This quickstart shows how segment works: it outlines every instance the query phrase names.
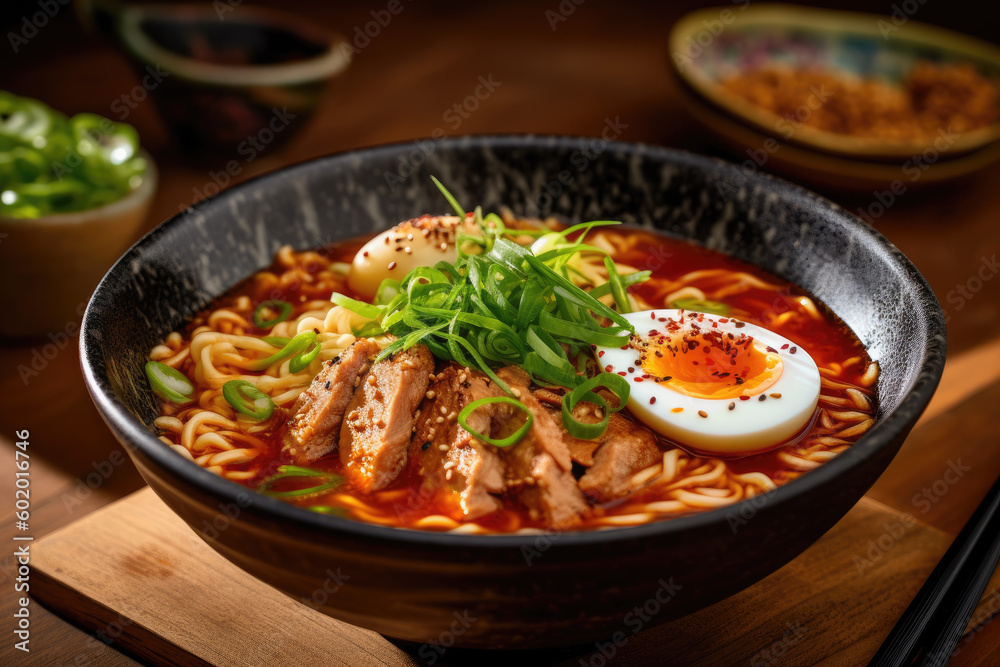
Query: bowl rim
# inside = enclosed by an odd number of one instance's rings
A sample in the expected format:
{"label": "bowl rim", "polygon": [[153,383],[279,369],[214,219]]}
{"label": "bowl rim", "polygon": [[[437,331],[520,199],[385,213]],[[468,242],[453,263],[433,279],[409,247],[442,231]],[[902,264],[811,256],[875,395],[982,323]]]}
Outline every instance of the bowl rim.
{"label": "bowl rim", "polygon": [[[98,315],[96,303],[100,295],[113,290],[112,279],[119,271],[131,271],[132,264],[164,233],[186,223],[186,212],[177,213],[137,241],[109,270],[90,299],[81,324],[80,351],[82,373],[93,401],[114,434],[173,476],[213,497],[214,502],[238,504],[242,511],[287,526],[284,530],[341,534],[373,543],[433,548],[449,547],[471,551],[532,547],[542,535],[558,535],[554,548],[628,542],[654,537],[667,538],[723,522],[749,500],[689,515],[655,521],[637,526],[602,530],[506,535],[469,535],[382,526],[314,512],[253,491],[237,483],[218,476],[184,458],[165,445],[127,409],[104,378],[98,376],[94,361],[103,357],[99,347],[90,341]],[[836,217],[841,226],[853,226],[868,235],[900,273],[914,285],[922,300],[931,307],[926,319],[921,368],[900,404],[851,448],[806,474],[761,496],[769,507],[792,502],[809,487],[823,485],[871,458],[909,428],[924,409],[938,385],[944,365],[946,350],[944,312],[925,279],[911,262],[882,234],[828,199],[781,179],[761,172],[747,178],[736,164],[680,150],[639,143],[610,141],[605,150],[626,152],[712,172],[729,171],[737,181],[761,181],[790,198],[811,203]],[[410,141],[354,149],[306,160],[247,180],[199,203],[199,211],[239,193],[245,194],[264,178],[293,178],[327,163],[355,163],[364,156],[392,156],[412,148]],[[531,149],[583,149],[596,138],[559,135],[493,134],[461,136],[437,140],[437,146],[459,151],[480,148],[509,147]]]}
{"label": "bowl rim", "polygon": [[249,6],[240,7],[239,15],[229,18],[232,23],[256,24],[280,28],[325,46],[324,51],[316,56],[291,62],[262,65],[228,65],[206,62],[180,55],[160,46],[142,29],[141,22],[151,18],[166,20],[198,20],[207,16],[218,23],[219,17],[214,4],[141,4],[125,7],[117,18],[117,30],[125,48],[136,57],[147,63],[154,64],[183,79],[204,84],[228,87],[291,85],[305,83],[330,77],[342,72],[349,65],[354,50],[353,46],[342,34],[306,20],[294,14],[263,7]]}
{"label": "bowl rim", "polygon": [[81,225],[121,215],[131,209],[140,207],[148,203],[155,194],[158,183],[158,173],[157,168],[150,154],[144,149],[140,149],[139,154],[146,162],[146,170],[143,174],[141,183],[122,197],[99,207],[76,211],[45,215],[37,218],[17,218],[0,216],[0,224],[16,227],[22,225]]}
{"label": "bowl rim", "polygon": [[[704,75],[700,68],[680,65],[674,55],[684,52],[684,43],[705,29],[705,21],[718,20],[721,12],[728,10],[736,16],[725,28],[768,26],[782,28],[793,28],[829,34],[853,34],[887,40],[879,30],[879,23],[892,22],[892,17],[872,13],[770,3],[739,8],[735,6],[700,9],[686,14],[673,25],[667,40],[671,69],[681,82],[714,106],[771,136],[779,134],[774,127],[784,118],[722,88],[716,81]],[[924,140],[893,140],[856,137],[800,125],[792,138],[774,137],[781,143],[797,144],[821,151],[849,157],[889,160],[909,159],[933,145],[934,137]],[[983,40],[948,29],[908,19],[905,24],[906,32],[892,33],[891,39],[976,61],[990,63],[1000,71],[1000,48]],[[947,150],[953,156],[979,149],[1000,140],[1000,119],[987,126],[962,133]]]}

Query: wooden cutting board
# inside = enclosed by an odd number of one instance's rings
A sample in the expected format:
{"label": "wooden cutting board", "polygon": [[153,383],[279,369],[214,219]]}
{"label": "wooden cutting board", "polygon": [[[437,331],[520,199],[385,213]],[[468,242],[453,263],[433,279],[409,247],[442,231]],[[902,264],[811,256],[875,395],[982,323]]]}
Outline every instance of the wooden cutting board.
{"label": "wooden cutting board", "polygon": [[437,665],[505,663],[579,665],[687,665],[750,664],[758,667],[780,661],[785,664],[865,664],[947,548],[950,537],[867,497],[825,536],[793,562],[751,588],[691,616],[629,636],[620,642],[526,654],[449,652],[442,656],[426,647],[399,646],[377,634],[328,618],[249,576],[217,554],[146,488],[103,508],[38,541],[32,548],[32,593],[39,602],[142,660],[165,665]]}

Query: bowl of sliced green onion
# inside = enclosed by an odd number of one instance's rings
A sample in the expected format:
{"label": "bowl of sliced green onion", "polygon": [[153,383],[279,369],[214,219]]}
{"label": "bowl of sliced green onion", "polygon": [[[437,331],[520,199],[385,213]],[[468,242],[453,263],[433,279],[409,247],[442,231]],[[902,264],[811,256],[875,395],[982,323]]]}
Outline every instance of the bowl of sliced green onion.
{"label": "bowl of sliced green onion", "polygon": [[138,236],[156,188],[157,174],[149,155],[141,150],[135,128],[86,112],[69,117],[39,102],[0,90],[0,299],[5,305],[5,316],[0,321],[0,336],[17,338],[75,329],[92,291],[117,256]]}

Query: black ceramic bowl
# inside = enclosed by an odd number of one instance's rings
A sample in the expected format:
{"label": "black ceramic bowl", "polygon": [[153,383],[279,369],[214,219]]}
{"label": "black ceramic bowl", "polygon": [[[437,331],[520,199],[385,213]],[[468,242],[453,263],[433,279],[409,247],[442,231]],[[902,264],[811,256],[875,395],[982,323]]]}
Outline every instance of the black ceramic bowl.
{"label": "black ceramic bowl", "polygon": [[[97,290],[84,317],[81,347],[85,378],[99,410],[153,490],[218,552],[251,574],[337,618],[397,638],[417,642],[457,640],[457,645],[486,648],[527,648],[588,642],[641,629],[714,603],[758,581],[802,552],[846,513],[886,467],[932,395],[945,363],[945,330],[942,311],[919,272],[886,239],[838,207],[798,187],[715,160],[661,148],[576,138],[508,136],[467,138],[380,147],[318,159],[245,183],[168,221],[139,241],[111,270]],[[218,294],[267,264],[282,243],[303,248],[381,230],[421,213],[447,210],[429,175],[437,175],[462,202],[495,210],[504,204],[520,214],[554,214],[571,220],[614,218],[659,229],[752,262],[798,284],[824,301],[854,330],[880,364],[878,423],[856,445],[816,470],[752,502],[639,527],[547,536],[472,536],[400,530],[319,515],[246,490],[181,458],[158,441],[151,426],[156,410],[142,370],[150,349]]]}

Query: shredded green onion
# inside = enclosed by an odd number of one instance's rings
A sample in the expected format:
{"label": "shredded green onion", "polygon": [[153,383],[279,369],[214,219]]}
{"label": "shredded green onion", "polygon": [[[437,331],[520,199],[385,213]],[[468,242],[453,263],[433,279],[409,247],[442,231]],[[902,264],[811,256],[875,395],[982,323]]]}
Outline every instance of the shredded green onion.
{"label": "shredded green onion", "polygon": [[[483,441],[498,447],[507,447],[520,441],[532,426],[533,417],[529,409],[522,403],[511,397],[486,397],[472,402],[465,406],[457,416],[458,423],[473,436]],[[467,419],[475,410],[481,406],[495,403],[504,403],[513,406],[526,414],[526,418],[523,424],[513,433],[505,438],[495,439],[476,431],[469,426]]]}
{"label": "shredded green onion", "polygon": [[223,385],[223,396],[229,405],[239,412],[259,421],[268,419],[273,413],[275,405],[268,395],[246,380],[230,380]]}
{"label": "shredded green onion", "polygon": [[[319,344],[317,334],[311,329],[300,333],[287,341],[282,349],[273,355],[253,362],[250,367],[253,370],[263,370],[275,363],[294,355],[290,368],[294,372],[298,372],[305,368],[319,354]],[[272,346],[274,342],[268,341]]]}
{"label": "shredded green onion", "polygon": [[[562,231],[542,234],[529,249],[508,238],[522,234],[522,230],[507,230],[498,215],[485,215],[478,206],[471,215],[483,236],[462,235],[459,239],[458,260],[412,270],[398,283],[384,283],[374,305],[334,293],[332,302],[375,322],[370,335],[389,333],[397,339],[382,351],[377,362],[421,342],[437,357],[480,370],[509,394],[511,389],[496,376],[493,369],[508,365],[521,365],[538,384],[556,384],[571,389],[586,383],[586,361],[592,357],[591,346],[624,346],[635,329],[620,313],[629,311],[627,288],[649,278],[648,270],[620,276],[613,261],[605,259],[610,281],[588,292],[572,280],[579,275],[570,263],[581,253],[606,255],[604,250],[583,243],[585,236],[592,228],[620,224],[611,220],[580,223]],[[624,405],[628,397],[628,384],[601,372],[597,377]],[[466,220],[469,215],[437,179],[433,180],[454,210]],[[598,428],[579,429],[571,415],[564,414],[564,424],[573,432],[602,433],[606,422]],[[614,298],[617,311],[598,299],[609,294]]]}
{"label": "shredded green onion", "polygon": [[[270,328],[277,324],[286,320],[290,317],[293,311],[293,306],[289,303],[285,301],[274,299],[261,302],[255,309],[252,315],[252,320],[255,326],[262,329]],[[277,313],[274,317],[269,319],[265,319],[265,309]]]}
{"label": "shredded green onion", "polygon": [[683,298],[673,301],[671,305],[674,308],[716,314],[716,315],[725,316],[729,314],[730,310],[729,306],[721,302],[691,298]]}
{"label": "shredded green onion", "polygon": [[[337,488],[343,484],[344,478],[336,474],[292,465],[279,466],[277,473],[260,483],[256,490],[271,497],[283,499],[302,499],[316,496]],[[319,482],[311,487],[289,490],[273,490],[273,487],[289,480],[314,478]],[[315,506],[307,509],[329,514],[338,514],[337,508],[321,506]]]}
{"label": "shredded green onion", "polygon": [[145,372],[150,386],[155,394],[165,400],[180,405],[185,404],[193,400],[194,386],[183,373],[161,362],[155,361],[149,361],[145,366]]}

